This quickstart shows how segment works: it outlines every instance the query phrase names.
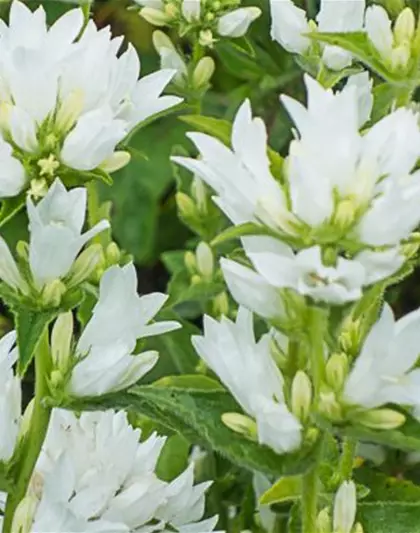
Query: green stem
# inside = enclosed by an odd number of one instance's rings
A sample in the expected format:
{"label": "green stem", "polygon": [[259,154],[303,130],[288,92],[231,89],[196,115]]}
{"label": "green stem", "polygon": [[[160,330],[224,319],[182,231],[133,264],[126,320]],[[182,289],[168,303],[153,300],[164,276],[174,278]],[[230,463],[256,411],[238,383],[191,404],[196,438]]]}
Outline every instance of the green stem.
{"label": "green stem", "polygon": [[46,328],[40,340],[35,356],[35,395],[33,412],[29,429],[22,447],[20,457],[15,470],[16,474],[15,478],[16,482],[12,493],[8,496],[4,518],[3,533],[10,533],[12,527],[13,519],[16,509],[21,501],[25,497],[36,464],[42,448],[48,429],[51,413],[51,409],[45,406],[43,401],[49,394],[48,384],[47,380],[51,369],[51,361],[49,347],[48,329]]}
{"label": "green stem", "polygon": [[316,523],[318,512],[317,504],[318,498],[318,477],[317,464],[315,467],[304,475],[302,482],[302,533],[316,533]]}
{"label": "green stem", "polygon": [[324,376],[325,370],[324,345],[324,334],[326,330],[326,318],[322,310],[315,307],[311,307],[308,309],[309,317],[309,345],[311,357],[311,375],[313,382],[315,395],[315,399],[319,398],[320,391]]}
{"label": "green stem", "polygon": [[352,475],[354,459],[356,450],[357,442],[356,440],[350,438],[346,438],[343,442],[343,447],[342,452],[339,469],[341,481],[343,481],[351,479]]}

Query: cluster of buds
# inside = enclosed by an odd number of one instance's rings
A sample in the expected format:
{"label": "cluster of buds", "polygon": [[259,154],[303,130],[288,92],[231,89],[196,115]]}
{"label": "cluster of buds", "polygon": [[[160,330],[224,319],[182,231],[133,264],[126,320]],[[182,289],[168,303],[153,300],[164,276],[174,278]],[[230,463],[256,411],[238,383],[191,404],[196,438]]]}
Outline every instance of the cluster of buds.
{"label": "cluster of buds", "polygon": [[212,47],[217,38],[215,36],[236,38],[244,35],[253,21],[260,16],[261,10],[256,7],[239,7],[239,0],[135,0],[142,7],[140,11],[141,16],[154,26],[167,26],[176,28],[180,36],[195,34],[201,46],[206,47]]}
{"label": "cluster of buds", "polygon": [[189,90],[193,92],[203,92],[209,87],[209,83],[215,70],[215,61],[209,56],[202,57],[197,63],[189,65],[181,52],[177,50],[174,44],[168,36],[160,30],[156,30],[153,34],[153,43],[156,50],[160,57],[161,65],[162,69],[168,68],[177,71],[172,81],[176,87],[182,90]]}

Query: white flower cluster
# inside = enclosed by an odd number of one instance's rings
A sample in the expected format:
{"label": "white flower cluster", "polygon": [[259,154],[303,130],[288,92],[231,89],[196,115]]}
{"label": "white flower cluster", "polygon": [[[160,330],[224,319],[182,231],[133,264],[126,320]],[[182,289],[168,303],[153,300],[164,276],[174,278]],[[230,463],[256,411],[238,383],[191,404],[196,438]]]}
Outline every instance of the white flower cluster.
{"label": "white flower cluster", "polygon": [[[420,152],[420,136],[417,113],[401,107],[361,134],[359,129],[369,116],[373,99],[368,75],[364,73],[352,77],[343,90],[335,93],[325,89],[309,76],[305,77],[308,94],[308,109],[292,98],[283,96],[283,101],[300,134],[292,143],[280,177],[273,175],[267,152],[267,134],[262,120],[252,117],[249,103],[245,102],[238,111],[233,125],[232,150],[213,137],[199,133],[188,134],[199,150],[202,159],[175,157],[175,161],[194,172],[216,191],[215,202],[235,224],[253,222],[278,235],[278,239],[269,237],[243,238],[244,248],[257,273],[229,260],[223,260],[222,265],[229,286],[236,300],[266,317],[272,318],[274,308],[279,312],[277,290],[291,288],[318,301],[336,304],[357,300],[361,297],[363,287],[388,277],[400,268],[404,261],[400,245],[419,223],[420,180],[418,172],[412,172]],[[325,260],[326,248],[333,248],[335,256],[331,262]],[[392,144],[393,151],[386,150]]]}
{"label": "white flower cluster", "polygon": [[42,6],[32,13],[22,2],[15,0],[11,7],[9,27],[2,22],[0,29],[0,128],[1,132],[0,149],[0,197],[11,197],[20,193],[32,181],[33,195],[42,195],[55,176],[59,175],[64,182],[71,179],[71,171],[92,171],[99,168],[110,173],[127,163],[130,155],[115,149],[135,126],[151,116],[180,102],[179,98],[171,96],[159,96],[174,74],[173,70],[161,70],[139,80],[140,62],[136,52],[131,45],[120,55],[122,37],[112,39],[109,28],[98,30],[91,20],[84,29],[84,17],[81,9],[70,10],[48,29],[46,22],[46,15]]}
{"label": "white flower cluster", "polygon": [[156,26],[177,26],[181,35],[194,31],[198,31],[199,41],[202,46],[212,46],[215,41],[214,34],[223,37],[237,38],[245,35],[251,23],[260,16],[261,10],[257,7],[239,7],[240,3],[238,0],[135,0],[142,8],[140,13],[147,21]]}
{"label": "white flower cluster", "polygon": [[[408,7],[402,10],[391,30],[391,20],[385,9],[379,5],[369,6],[366,10],[366,0],[321,0],[320,9],[315,21],[309,21],[306,12],[295,4],[293,0],[270,0],[271,8],[272,24],[271,31],[272,37],[290,52],[308,57],[315,51],[315,46],[307,34],[313,32],[348,33],[355,32],[365,32],[374,50],[391,70],[403,72],[409,65],[414,50],[415,18],[413,11]],[[327,45],[322,47],[321,56],[323,62],[330,70],[339,71],[350,66],[353,60],[351,53],[336,46]]]}
{"label": "white flower cluster", "polygon": [[211,482],[194,485],[193,463],[180,476],[169,483],[160,480],[155,473],[156,466],[166,439],[155,434],[140,442],[141,431],[130,426],[124,412],[83,413],[79,418],[70,412],[54,410],[46,440],[34,472],[28,494],[18,508],[15,520],[17,526],[21,515],[29,526],[25,531],[37,533],[99,532],[104,533],[151,533],[161,531],[176,531],[182,533],[206,533],[214,530],[218,517],[201,520],[204,513],[205,493]]}

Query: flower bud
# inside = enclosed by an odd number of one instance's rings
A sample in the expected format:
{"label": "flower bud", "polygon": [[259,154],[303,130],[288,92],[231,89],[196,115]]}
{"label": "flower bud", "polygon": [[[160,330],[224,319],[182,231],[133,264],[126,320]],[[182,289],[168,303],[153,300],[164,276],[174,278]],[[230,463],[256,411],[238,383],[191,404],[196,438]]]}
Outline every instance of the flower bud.
{"label": "flower bud", "polygon": [[360,523],[356,523],[355,527],[353,528],[352,533],[364,533],[364,530],[361,524]]}
{"label": "flower bud", "polygon": [[35,400],[33,397],[30,402],[28,404],[23,414],[20,425],[19,435],[19,439],[23,439],[27,435],[31,425],[32,416],[34,408],[34,404]]}
{"label": "flower bud", "polygon": [[32,525],[33,521],[37,508],[38,504],[38,500],[34,495],[28,494],[19,504],[14,514],[11,531],[11,533],[29,533],[32,529]]}
{"label": "flower bud", "polygon": [[316,533],[331,533],[332,525],[332,523],[329,511],[327,508],[323,508],[320,512],[317,517],[316,524]]}
{"label": "flower bud", "polygon": [[74,263],[69,273],[68,286],[70,288],[77,286],[92,275],[103,256],[103,250],[101,244],[93,244],[81,253]]}
{"label": "flower bud", "polygon": [[36,179],[32,179],[30,183],[29,196],[35,199],[42,198],[47,194],[48,190],[48,184],[46,179],[44,178],[38,178]]}
{"label": "flower bud", "polygon": [[199,89],[206,86],[209,82],[215,70],[215,62],[211,57],[207,56],[202,58],[201,58],[194,70],[192,80],[194,88]]}
{"label": "flower bud", "polygon": [[403,44],[412,40],[414,36],[416,28],[416,23],[414,14],[411,8],[405,7],[398,16],[395,22],[394,29],[394,38],[397,45]]}
{"label": "flower bud", "polygon": [[360,320],[353,320],[349,317],[345,322],[340,335],[339,340],[341,346],[344,352],[348,353],[352,355],[356,355],[359,347],[360,342],[361,326]]}
{"label": "flower bud", "polygon": [[239,413],[224,413],[221,418],[223,423],[230,429],[235,432],[243,435],[247,438],[256,441],[258,436],[257,431],[257,426],[254,420],[247,416]]}
{"label": "flower bud", "polygon": [[327,362],[326,367],[326,380],[328,384],[333,390],[337,391],[341,390],[348,372],[348,361],[347,356],[343,353],[334,353]]}
{"label": "flower bud", "polygon": [[42,304],[49,307],[57,307],[60,305],[62,298],[65,293],[67,289],[64,283],[60,279],[55,279],[45,285],[42,291]]}
{"label": "flower bud", "polygon": [[208,47],[212,47],[215,41],[211,30],[201,30],[199,36],[199,43],[201,46]]}
{"label": "flower bud", "polygon": [[197,216],[197,210],[195,205],[193,201],[189,196],[179,191],[176,195],[176,200],[179,212],[181,216],[187,219]]}
{"label": "flower bud", "polygon": [[335,393],[331,390],[324,390],[326,391],[321,391],[320,396],[318,408],[322,413],[332,420],[341,420],[342,414],[341,407],[337,400]]}
{"label": "flower bud", "polygon": [[356,508],[357,504],[356,497],[356,487],[353,481],[344,481],[336,493],[334,504],[333,529],[333,533],[351,533],[354,523],[356,515]]}
{"label": "flower bud", "polygon": [[100,168],[106,172],[111,173],[118,171],[124,167],[130,162],[131,158],[131,154],[126,151],[115,151],[110,157],[101,163]]}
{"label": "flower bud", "polygon": [[165,26],[170,22],[173,17],[169,14],[158,9],[150,7],[143,7],[140,11],[141,16],[149,23],[155,26]]}
{"label": "flower bud", "polygon": [[195,254],[191,251],[186,251],[184,255],[184,263],[186,267],[190,274],[195,274],[197,270],[197,265],[196,258]]}
{"label": "flower bud", "polygon": [[197,268],[202,277],[206,279],[211,279],[213,275],[214,267],[214,260],[213,253],[209,245],[204,242],[200,242],[196,249],[196,254]]}
{"label": "flower bud", "polygon": [[201,283],[202,281],[202,277],[196,274],[191,277],[191,284],[193,285],[197,285]]}
{"label": "flower bud", "polygon": [[105,252],[106,258],[108,265],[114,265],[119,264],[119,263],[121,259],[121,253],[120,249],[116,243],[112,242],[108,244],[108,245]]}
{"label": "flower bud", "polygon": [[170,49],[175,49],[175,48],[170,38],[163,32],[159,30],[155,30],[157,31],[154,31],[152,36],[152,40],[154,47],[159,54],[160,50],[165,48]]}
{"label": "flower bud", "polygon": [[64,378],[63,373],[59,370],[52,370],[50,378],[50,382],[49,382],[51,390],[61,390],[63,385]]}
{"label": "flower bud", "polygon": [[357,414],[357,421],[367,427],[374,429],[389,430],[398,428],[406,422],[406,418],[403,414],[391,409],[376,409]]}
{"label": "flower bud", "polygon": [[202,179],[195,175],[191,187],[191,193],[193,197],[196,202],[198,209],[201,213],[207,213],[207,190],[205,185]]}
{"label": "flower bud", "polygon": [[212,304],[213,311],[214,315],[219,316],[227,315],[229,312],[229,301],[227,293],[223,291],[214,298]]}
{"label": "flower bud", "polygon": [[292,411],[295,415],[295,416],[304,421],[308,416],[312,401],[312,385],[310,380],[306,373],[302,371],[298,371],[293,379],[291,391],[291,405]]}
{"label": "flower bud", "polygon": [[66,372],[68,366],[68,362],[71,354],[71,346],[73,335],[73,316],[71,311],[60,314],[56,321],[52,330],[51,339],[51,354],[55,368],[64,372]]}
{"label": "flower bud", "polygon": [[398,69],[404,70],[407,66],[411,56],[411,46],[407,43],[403,43],[392,50],[391,57],[391,66],[393,70],[400,70]]}
{"label": "flower bud", "polygon": [[29,261],[29,245],[27,242],[23,241],[18,241],[16,248],[17,255],[22,259],[27,262]]}

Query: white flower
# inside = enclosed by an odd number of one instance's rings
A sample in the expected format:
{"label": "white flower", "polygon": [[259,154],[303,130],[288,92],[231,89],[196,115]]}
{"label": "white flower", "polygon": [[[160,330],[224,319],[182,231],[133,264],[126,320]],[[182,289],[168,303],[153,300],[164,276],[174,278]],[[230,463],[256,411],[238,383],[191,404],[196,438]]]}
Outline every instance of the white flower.
{"label": "white flower", "polygon": [[356,507],[357,503],[356,498],[356,487],[353,481],[346,481],[341,484],[335,496],[334,505],[333,528],[333,533],[351,533],[355,521],[356,513]]}
{"label": "white flower", "polygon": [[161,69],[172,69],[176,71],[176,73],[173,80],[178,83],[183,84],[186,76],[188,75],[187,66],[184,60],[176,49],[170,38],[163,32],[157,29],[153,34],[153,44],[160,57]]}
{"label": "white flower", "polygon": [[205,533],[209,531],[213,531],[218,519],[217,515],[211,518],[200,522],[200,518],[203,516],[205,508],[205,493],[213,482],[205,482],[194,486],[194,465],[192,462],[187,469],[178,477],[166,486],[164,494],[164,504],[156,511],[156,517],[165,523],[175,527],[177,531],[188,533]]}
{"label": "white flower", "polygon": [[[341,33],[354,32],[362,29],[364,21],[365,7],[365,0],[321,0],[321,7],[317,16],[318,28],[319,32],[337,32]],[[351,65],[352,61],[351,53],[335,46],[325,46],[322,57],[325,64],[332,70],[340,70]]]}
{"label": "white flower", "polygon": [[[150,533],[163,530],[167,520],[181,531],[186,524],[185,533],[189,533],[189,527],[202,525],[206,522],[190,523],[201,519],[204,509],[204,492],[209,483],[194,487],[191,469],[170,484],[157,479],[155,468],[166,438],[153,434],[145,441],[139,442],[141,433],[130,426],[124,413],[105,412],[97,413],[84,413],[78,418],[73,413],[54,410],[45,443],[33,478],[39,480],[42,491],[32,530],[59,533],[92,531],[112,533],[138,531],[142,533]],[[213,530],[215,519],[212,527],[208,526],[194,530],[206,533]],[[156,525],[149,525],[152,519]]]}
{"label": "white flower", "polygon": [[20,380],[13,375],[12,365],[17,361],[17,349],[12,349],[16,339],[16,333],[13,331],[4,336],[0,341],[0,446],[0,461],[9,461],[13,454],[16,444],[19,431],[21,415],[21,387]]}
{"label": "white flower", "polygon": [[344,398],[348,403],[362,406],[369,409],[388,403],[392,403],[415,406],[420,405],[420,370],[414,367],[420,353],[420,310],[410,313],[396,322],[391,309],[386,303],[379,320],[373,327],[366,339],[361,352],[356,361],[345,384]]}
{"label": "white flower", "polygon": [[251,23],[261,15],[261,10],[257,7],[242,7],[228,13],[220,17],[217,28],[219,35],[236,38],[245,35]]}
{"label": "white flower", "polygon": [[[270,0],[272,21],[271,34],[274,39],[290,52],[305,55],[311,47],[311,41],[305,34],[315,30],[322,32],[331,32],[344,33],[362,30],[365,10],[365,0],[321,0],[320,10],[316,18],[318,27],[313,21],[309,22],[305,11],[297,7],[292,0]],[[352,64],[352,57],[350,53],[336,46],[327,46],[323,50],[322,58],[327,67],[333,70],[340,70]]]}
{"label": "white flower", "polygon": [[259,442],[269,446],[279,453],[287,452],[298,448],[301,442],[300,423],[290,412],[284,402],[283,385],[283,378],[270,354],[270,336],[266,335],[257,343],[253,334],[252,314],[240,307],[236,324],[225,318],[218,322],[208,316],[204,317],[204,336],[193,336],[192,341],[199,355],[220,378],[247,414],[256,419]]}
{"label": "white flower", "polygon": [[56,179],[46,196],[35,206],[32,200],[28,198],[27,205],[29,220],[30,239],[29,252],[29,260],[32,274],[36,285],[40,288],[46,283],[65,276],[69,271],[81,248],[93,237],[100,232],[109,227],[109,223],[103,220],[84,234],[81,233],[85,218],[87,197],[87,192],[85,188],[76,188],[68,192],[59,179]]}
{"label": "white flower", "polygon": [[76,355],[80,360],[73,370],[69,388],[70,393],[77,396],[92,396],[127,388],[136,382],[156,364],[158,357],[158,352],[148,351],[134,355],[133,353],[138,339],[171,331],[181,327],[179,323],[172,321],[149,323],[165,303],[167,296],[160,293],[154,293],[141,297],[137,293],[137,278],[134,265],[130,263],[124,267],[114,266],[108,269],[101,278],[99,299],[93,311],[93,315],[83,332],[76,348]]}
{"label": "white flower", "polygon": [[309,49],[311,40],[303,34],[310,32],[310,27],[306,16],[306,12],[302,9],[297,7],[292,0],[271,0],[270,4],[272,21],[271,32],[271,36],[284,47],[287,51],[299,54],[303,54]]}
{"label": "white flower", "polygon": [[414,38],[416,21],[413,11],[408,7],[402,10],[396,20],[393,29],[391,26],[391,20],[385,9],[381,6],[377,5],[373,5],[366,10],[365,27],[368,36],[371,42],[384,61],[388,64],[391,69],[406,68],[411,56],[412,39]]}
{"label": "white flower", "polygon": [[270,171],[270,165],[267,155],[267,135],[264,123],[260,118],[253,118],[249,101],[245,101],[236,115],[232,131],[232,151],[218,140],[208,135],[197,133],[192,133],[187,136],[195,143],[201,154],[201,159],[197,160],[183,157],[172,157],[174,161],[195,173],[216,191],[217,196],[214,200],[235,224],[251,221],[259,221],[275,229],[289,228],[290,215],[287,211],[286,196],[279,183],[275,180]]}
{"label": "white flower", "polygon": [[[278,289],[293,289],[302,295],[309,296],[315,300],[338,305],[361,298],[363,287],[386,277],[396,271],[403,264],[403,259],[393,250],[385,252],[362,252],[351,261],[338,256],[336,266],[325,266],[322,261],[320,246],[308,248],[296,253],[285,244],[275,239],[264,237],[252,237],[243,240],[245,251],[257,272],[226,259],[221,261],[222,269],[229,288],[240,303],[268,318],[273,318],[280,315],[283,307],[276,302],[275,298],[281,299]],[[246,284],[240,281],[248,278],[255,279],[254,285],[266,288],[264,294],[270,294],[268,302],[264,302],[262,293],[260,299],[253,291],[246,295]],[[242,291],[235,288],[240,283]]]}
{"label": "white flower", "polygon": [[90,20],[79,39],[85,18],[81,9],[74,9],[62,16],[52,27],[47,28],[45,10],[41,7],[33,13],[21,2],[16,0],[12,3],[9,26],[2,24],[0,31],[0,97],[2,102],[0,112],[1,131],[7,141],[10,137],[14,141],[16,154],[12,155],[11,148],[0,140],[0,161],[4,161],[4,171],[7,176],[0,180],[0,196],[14,196],[22,190],[26,182],[26,175],[16,156],[30,153],[32,170],[39,172],[37,154],[42,152],[44,158],[52,157],[56,166],[43,170],[48,177],[60,176],[61,166],[65,165],[77,170],[88,171],[101,167],[114,171],[118,166],[108,164],[115,156],[116,147],[133,128],[146,119],[180,102],[181,98],[160,95],[175,73],[167,68],[139,80],[140,62],[135,50],[131,44],[123,54],[119,53],[123,38],[112,38],[109,28],[98,30]]}
{"label": "white flower", "polygon": [[199,20],[201,11],[201,0],[182,0],[182,13],[184,17],[188,22],[192,22],[196,20]]}
{"label": "white flower", "polygon": [[241,305],[261,316],[269,319],[282,318],[285,313],[283,300],[278,292],[273,290],[273,286],[266,281],[263,277],[254,271],[234,261],[228,259],[222,258],[220,262],[224,277],[230,292],[235,300]]}

